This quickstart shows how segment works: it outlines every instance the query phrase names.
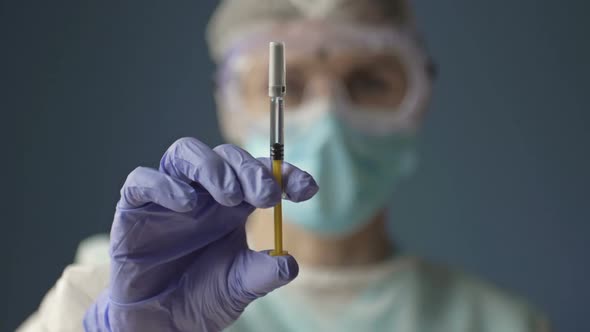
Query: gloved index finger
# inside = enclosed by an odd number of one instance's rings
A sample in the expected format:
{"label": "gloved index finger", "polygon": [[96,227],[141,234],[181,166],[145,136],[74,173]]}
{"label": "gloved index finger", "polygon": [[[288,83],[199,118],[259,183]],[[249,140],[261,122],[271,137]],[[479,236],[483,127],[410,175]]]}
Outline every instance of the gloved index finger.
{"label": "gloved index finger", "polygon": [[154,169],[143,167],[136,167],[128,176],[121,190],[121,198],[117,206],[118,208],[129,209],[139,208],[149,203],[154,203],[173,211],[182,213],[190,211],[196,204],[197,200],[197,195],[194,189],[189,185],[159,172]]}
{"label": "gloved index finger", "polygon": [[246,151],[232,144],[223,144],[212,149],[231,166],[240,182],[245,201],[255,207],[262,208],[267,208],[276,205],[281,200],[281,190],[268,168],[261,162],[253,157]]}
{"label": "gloved index finger", "polygon": [[182,138],[173,143],[163,156],[160,162],[160,171],[187,183],[195,182],[199,184],[209,192],[218,203],[227,206],[235,206],[241,203],[244,199],[240,184],[233,170],[224,160],[205,144],[194,138]]}

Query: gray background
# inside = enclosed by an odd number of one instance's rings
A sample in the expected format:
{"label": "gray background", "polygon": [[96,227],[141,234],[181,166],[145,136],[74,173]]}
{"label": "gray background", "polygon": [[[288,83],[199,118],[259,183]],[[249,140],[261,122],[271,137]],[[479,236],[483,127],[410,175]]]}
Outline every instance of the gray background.
{"label": "gray background", "polygon": [[[418,17],[433,55],[440,67],[432,111],[427,119],[420,145],[422,164],[414,179],[400,188],[395,197],[392,230],[403,249],[463,268],[529,298],[550,317],[559,331],[589,331],[588,308],[590,273],[587,256],[590,231],[588,129],[587,105],[590,50],[588,40],[587,5],[582,1],[496,1],[476,0],[435,1],[415,0]],[[214,68],[208,57],[202,31],[216,1],[22,1],[0,7],[1,22],[14,24],[3,26],[2,51],[16,56],[5,63],[3,114],[22,115],[18,136],[11,136],[2,163],[15,167],[2,196],[23,197],[23,202],[8,202],[2,221],[2,290],[0,330],[12,330],[33,310],[73,257],[78,241],[91,234],[108,231],[119,189],[127,173],[138,165],[154,166],[167,146],[180,136],[195,136],[213,145],[223,142],[215,126],[211,78]],[[11,156],[23,157],[23,167],[16,166]]]}

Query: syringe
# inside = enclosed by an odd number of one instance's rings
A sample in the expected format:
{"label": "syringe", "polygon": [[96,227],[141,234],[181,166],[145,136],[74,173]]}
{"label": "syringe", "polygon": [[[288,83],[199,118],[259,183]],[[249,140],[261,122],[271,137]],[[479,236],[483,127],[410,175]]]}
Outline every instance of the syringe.
{"label": "syringe", "polygon": [[[269,89],[271,121],[270,144],[270,153],[272,165],[272,173],[279,185],[283,188],[282,179],[282,165],[284,157],[284,136],[283,132],[284,128],[284,99],[286,91],[285,76],[286,76],[285,65],[284,44],[281,42],[271,42],[269,46]],[[274,236],[275,248],[269,254],[275,256],[286,255],[287,251],[283,251],[282,223],[282,204],[280,201],[274,208]]]}

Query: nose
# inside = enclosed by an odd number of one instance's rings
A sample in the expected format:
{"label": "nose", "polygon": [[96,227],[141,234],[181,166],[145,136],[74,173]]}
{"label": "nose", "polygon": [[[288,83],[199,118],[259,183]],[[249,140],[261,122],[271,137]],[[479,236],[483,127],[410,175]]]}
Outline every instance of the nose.
{"label": "nose", "polygon": [[337,81],[325,75],[318,75],[309,80],[305,88],[304,95],[304,100],[309,100],[319,98],[326,98],[330,99],[334,98],[337,94],[341,92],[339,85]]}

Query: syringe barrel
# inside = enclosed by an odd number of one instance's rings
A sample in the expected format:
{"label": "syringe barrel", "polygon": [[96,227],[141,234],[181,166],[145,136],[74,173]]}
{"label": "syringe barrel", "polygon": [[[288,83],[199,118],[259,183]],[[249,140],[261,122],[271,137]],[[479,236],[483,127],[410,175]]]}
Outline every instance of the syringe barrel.
{"label": "syringe barrel", "polygon": [[282,97],[270,97],[270,122],[271,133],[270,142],[271,146],[276,143],[283,145],[284,143],[284,112],[283,108],[284,106],[284,102]]}

